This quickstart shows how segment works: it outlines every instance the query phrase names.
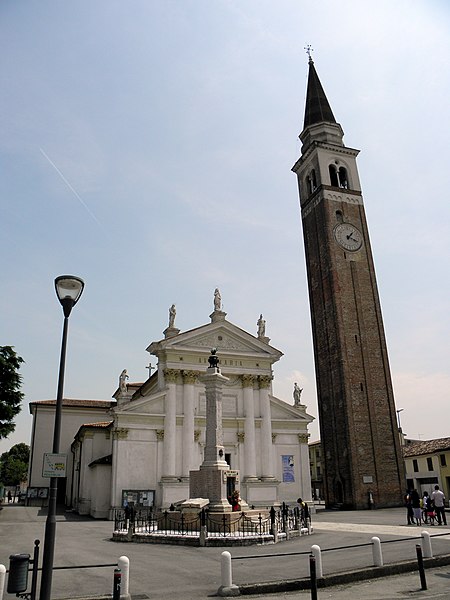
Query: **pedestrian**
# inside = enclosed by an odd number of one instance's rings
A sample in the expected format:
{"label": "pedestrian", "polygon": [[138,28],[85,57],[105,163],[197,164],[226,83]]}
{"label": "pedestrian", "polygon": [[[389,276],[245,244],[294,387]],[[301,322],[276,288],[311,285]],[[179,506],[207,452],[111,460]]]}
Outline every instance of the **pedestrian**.
{"label": "pedestrian", "polygon": [[7,499],[8,497],[8,502],[9,504],[12,500],[12,495],[10,490],[8,490]]}
{"label": "pedestrian", "polygon": [[297,501],[300,507],[300,516],[301,522],[304,527],[308,527],[308,523],[310,520],[310,513],[309,508],[307,503],[302,500],[302,498],[298,498]]}
{"label": "pedestrian", "polygon": [[429,495],[427,491],[424,491],[423,495],[422,504],[422,517],[425,524],[429,523],[428,522],[428,516],[432,509],[431,497]]}
{"label": "pedestrian", "polygon": [[438,522],[438,526],[442,524],[447,525],[446,517],[445,512],[445,497],[443,492],[439,489],[439,485],[435,485],[435,488],[431,496],[434,506]]}
{"label": "pedestrian", "polygon": [[415,523],[414,521],[414,517],[411,500],[411,493],[408,489],[404,497],[405,506],[407,509],[407,525],[411,525]]}
{"label": "pedestrian", "polygon": [[422,516],[422,512],[420,504],[421,503],[421,499],[417,489],[414,489],[411,494],[411,502],[414,518],[416,521],[416,525],[421,525]]}

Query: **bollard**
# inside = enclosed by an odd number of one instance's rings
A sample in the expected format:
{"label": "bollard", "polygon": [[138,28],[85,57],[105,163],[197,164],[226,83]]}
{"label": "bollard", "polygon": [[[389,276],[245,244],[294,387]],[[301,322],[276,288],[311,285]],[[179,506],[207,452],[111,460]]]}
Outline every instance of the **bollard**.
{"label": "bollard", "polygon": [[221,585],[218,590],[218,596],[236,596],[240,595],[239,587],[232,583],[232,577],[231,556],[230,552],[224,551],[221,555]]}
{"label": "bollard", "polygon": [[311,554],[314,556],[316,564],[316,572],[317,578],[323,578],[322,560],[320,547],[317,545],[313,545],[311,548]]}
{"label": "bollard", "polygon": [[1,564],[0,565],[0,600],[2,600],[3,596],[4,586],[6,578],[6,569],[5,565]]}
{"label": "bollard", "polygon": [[113,585],[113,600],[120,600],[121,592],[121,572],[119,568],[115,568],[114,570]]}
{"label": "bollard", "polygon": [[425,573],[423,561],[421,545],[417,543],[416,548],[416,552],[418,561],[419,575],[420,573],[421,589],[423,590],[427,590],[427,586]]}
{"label": "bollard", "polygon": [[310,555],[309,559],[310,571],[310,576],[311,596],[311,600],[317,600],[317,583],[316,564],[316,560],[315,556],[311,555]]}
{"label": "bollard", "polygon": [[130,562],[128,556],[121,556],[118,560],[118,568],[121,572],[121,584],[120,597],[123,599],[127,598],[128,599],[130,598],[129,587],[129,571],[130,567],[129,566]]}
{"label": "bollard", "polygon": [[431,537],[428,531],[422,531],[422,549],[424,558],[433,558],[432,548],[431,543]]}
{"label": "bollard", "polygon": [[372,549],[374,566],[378,567],[382,567],[383,565],[383,559],[382,555],[381,542],[379,538],[375,536],[371,538],[372,544]]}

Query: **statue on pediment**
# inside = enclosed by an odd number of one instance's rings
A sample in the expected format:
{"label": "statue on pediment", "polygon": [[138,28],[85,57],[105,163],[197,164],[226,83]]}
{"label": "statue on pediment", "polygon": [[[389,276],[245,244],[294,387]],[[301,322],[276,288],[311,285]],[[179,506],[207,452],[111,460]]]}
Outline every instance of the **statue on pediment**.
{"label": "statue on pediment", "polygon": [[304,388],[299,388],[298,384],[294,382],[294,389],[293,393],[294,401],[294,406],[298,408],[301,404],[301,396],[303,389]]}
{"label": "statue on pediment", "polygon": [[214,294],[214,310],[217,311],[221,311],[222,307],[222,301],[220,292],[218,288],[216,288]]}
{"label": "statue on pediment", "polygon": [[266,337],[265,336],[265,329],[266,323],[264,319],[262,314],[260,314],[260,317],[257,322],[257,334],[258,338]]}
{"label": "statue on pediment", "polygon": [[174,328],[175,324],[176,311],[176,307],[175,304],[171,304],[173,305],[169,308],[169,328]]}
{"label": "statue on pediment", "polygon": [[127,385],[126,380],[130,378],[129,377],[125,368],[120,375],[119,378],[119,386],[120,392],[122,392],[126,393],[127,391]]}

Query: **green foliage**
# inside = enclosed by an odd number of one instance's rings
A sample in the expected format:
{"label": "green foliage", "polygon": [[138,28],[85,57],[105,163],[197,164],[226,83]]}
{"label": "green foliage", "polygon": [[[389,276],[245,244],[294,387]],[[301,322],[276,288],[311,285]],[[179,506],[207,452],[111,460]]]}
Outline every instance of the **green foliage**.
{"label": "green foliage", "polygon": [[15,486],[26,480],[27,476],[30,450],[29,446],[24,443],[19,443],[11,448],[8,452],[3,453],[0,457],[0,480],[4,486]]}
{"label": "green foliage", "polygon": [[6,437],[15,430],[14,417],[21,411],[21,404],[24,394],[20,391],[22,378],[18,373],[20,366],[24,361],[14,350],[12,346],[0,346],[0,439]]}

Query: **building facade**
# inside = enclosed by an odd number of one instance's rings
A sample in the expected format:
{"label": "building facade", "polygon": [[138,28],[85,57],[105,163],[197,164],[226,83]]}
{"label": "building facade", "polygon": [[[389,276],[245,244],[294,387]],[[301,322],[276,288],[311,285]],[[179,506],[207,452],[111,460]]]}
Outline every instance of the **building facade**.
{"label": "building facade", "polygon": [[406,472],[407,488],[411,490],[416,489],[423,495],[424,491],[432,492],[435,485],[439,485],[440,489],[444,492],[446,499],[446,505],[449,506],[448,502],[450,497],[450,438],[439,438],[439,439],[424,441],[416,441],[408,444],[403,447],[403,454]]}
{"label": "building facade", "polygon": [[[290,404],[274,396],[272,388],[273,366],[283,354],[269,343],[261,317],[257,335],[252,335],[226,320],[226,316],[217,302],[208,324],[181,333],[175,326],[175,317],[171,316],[163,338],[150,344],[147,349],[158,361],[157,370],[143,384],[129,384],[124,370],[112,403],[94,419],[88,406],[83,420],[72,423],[65,436],[69,463],[66,488],[66,503],[78,512],[100,518],[110,517],[113,509],[131,501],[139,505],[153,505],[164,508],[189,497],[189,474],[200,467],[203,460],[206,426],[206,395],[202,376],[206,371],[211,348],[217,348],[222,373],[228,380],[223,386],[222,416],[225,456],[241,496],[251,506],[270,506],[284,501],[294,503],[298,496],[311,501],[311,492],[308,447],[308,425],[313,419],[299,402]],[[69,423],[64,417],[67,407],[63,406],[63,430]],[[39,453],[45,449],[41,439]]]}
{"label": "building facade", "polygon": [[352,508],[367,508],[369,493],[377,506],[395,506],[401,503],[404,480],[394,401],[387,350],[372,254],[356,160],[359,151],[344,145],[342,128],[336,121],[316,72],[313,61],[310,57],[304,125],[300,138],[302,142],[301,157],[292,168],[298,179],[310,302],[321,436],[324,465],[324,489],[326,504]]}

